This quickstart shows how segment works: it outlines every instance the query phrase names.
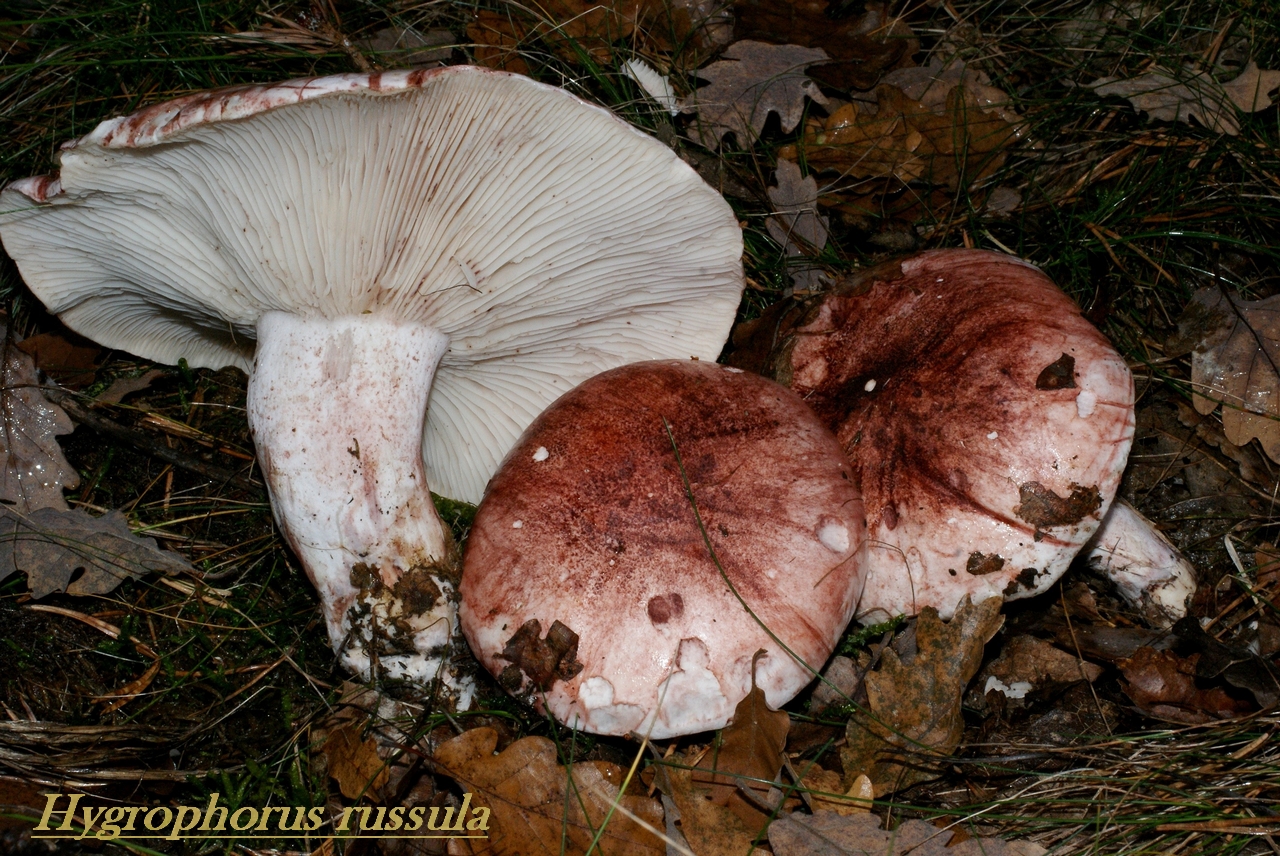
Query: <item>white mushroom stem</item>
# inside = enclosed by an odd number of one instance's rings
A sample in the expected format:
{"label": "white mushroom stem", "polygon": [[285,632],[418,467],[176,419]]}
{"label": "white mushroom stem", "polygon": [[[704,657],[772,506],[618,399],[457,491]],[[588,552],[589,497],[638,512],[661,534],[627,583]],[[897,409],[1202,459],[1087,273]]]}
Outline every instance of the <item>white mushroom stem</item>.
{"label": "white mushroom stem", "polygon": [[331,643],[346,666],[367,679],[373,674],[425,684],[439,676],[456,691],[464,707],[471,687],[458,685],[445,667],[456,625],[457,559],[451,537],[435,510],[426,480],[420,444],[429,394],[437,367],[448,346],[449,336],[428,326],[371,315],[324,318],[269,311],[261,317],[247,400],[248,417],[277,522],[321,595]]}
{"label": "white mushroom stem", "polygon": [[1196,589],[1194,568],[1150,521],[1121,499],[1117,499],[1103,520],[1101,526],[1081,552],[1089,566],[1109,578],[1123,597],[1139,609],[1147,620],[1157,627],[1168,627],[1186,615],[1188,601]]}

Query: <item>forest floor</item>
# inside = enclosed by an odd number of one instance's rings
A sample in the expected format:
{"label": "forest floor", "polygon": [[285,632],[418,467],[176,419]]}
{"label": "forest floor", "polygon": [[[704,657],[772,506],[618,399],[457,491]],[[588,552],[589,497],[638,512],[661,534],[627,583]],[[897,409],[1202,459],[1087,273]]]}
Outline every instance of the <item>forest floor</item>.
{"label": "forest floor", "polygon": [[[1127,0],[845,3],[816,0],[620,0],[514,3],[206,0],[10,0],[0,15],[0,184],[56,170],[58,144],[90,132],[100,120],[195,90],[316,75],[472,62],[526,74],[603,105],[670,146],[729,200],[745,229],[747,287],[738,320],[747,323],[778,302],[803,300],[883,260],[924,249],[970,246],[1024,257],[1052,277],[1126,358],[1137,382],[1137,436],[1120,492],[1185,553],[1199,578],[1189,625],[1157,633],[1099,576],[1077,566],[1043,596],[1010,603],[962,702],[960,741],[921,761],[929,774],[875,798],[870,810],[889,829],[923,819],[936,834],[910,853],[1008,852],[995,836],[1065,854],[1280,854],[1280,660],[1280,476],[1271,429],[1223,419],[1195,367],[1213,338],[1184,314],[1194,294],[1232,294],[1256,370],[1246,378],[1251,396],[1279,388],[1280,333],[1263,302],[1280,292],[1280,113],[1269,97],[1280,84],[1280,12],[1264,0],[1167,4]],[[316,593],[275,527],[246,422],[244,373],[159,365],[94,345],[65,328],[26,291],[14,262],[0,255],[7,342],[68,394],[77,428],[59,439],[77,484],[64,492],[71,511],[124,514],[130,529],[191,563],[182,573],[140,576],[101,594],[32,596],[37,581],[20,572],[0,581],[0,843],[5,852],[356,853],[443,853],[441,841],[345,841],[320,833],[235,840],[41,842],[29,836],[51,788],[133,805],[203,804],[216,792],[225,806],[457,805],[464,777],[434,754],[451,740],[490,739],[545,779],[514,783],[563,795],[549,825],[516,813],[507,853],[777,853],[907,852],[905,843],[798,845],[768,825],[825,799],[852,830],[866,818],[840,754],[860,705],[815,706],[808,691],[787,706],[787,764],[810,771],[722,816],[685,809],[678,829],[679,771],[698,766],[713,735],[661,742],[656,755],[637,755],[637,742],[570,733],[485,684],[478,709],[454,716],[391,685],[377,688],[403,702],[392,711],[348,678],[328,647]],[[848,634],[839,652],[864,663],[910,647],[922,625],[909,621]],[[616,810],[571,800],[586,761],[627,794]],[[374,755],[365,735],[388,715],[415,750]],[[639,58],[671,87],[672,111],[624,65]],[[441,513],[464,543],[475,508],[441,499]],[[1022,699],[982,691],[990,675],[1036,683]],[[779,44],[827,52],[819,58],[775,63]],[[736,59],[711,104],[706,69]],[[655,839],[632,815],[664,821],[672,844]],[[1071,668],[1045,680],[1050,659],[1066,656]]]}

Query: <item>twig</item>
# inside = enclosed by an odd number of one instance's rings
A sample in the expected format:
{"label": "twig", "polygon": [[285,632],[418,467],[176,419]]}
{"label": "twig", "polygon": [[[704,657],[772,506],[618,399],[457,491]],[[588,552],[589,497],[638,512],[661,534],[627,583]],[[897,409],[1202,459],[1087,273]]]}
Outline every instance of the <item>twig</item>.
{"label": "twig", "polygon": [[237,473],[202,461],[165,445],[146,435],[84,409],[68,391],[55,387],[45,386],[40,388],[49,400],[63,408],[74,421],[95,431],[126,443],[166,463],[203,476],[217,482],[230,485],[242,490],[259,492],[262,485]]}

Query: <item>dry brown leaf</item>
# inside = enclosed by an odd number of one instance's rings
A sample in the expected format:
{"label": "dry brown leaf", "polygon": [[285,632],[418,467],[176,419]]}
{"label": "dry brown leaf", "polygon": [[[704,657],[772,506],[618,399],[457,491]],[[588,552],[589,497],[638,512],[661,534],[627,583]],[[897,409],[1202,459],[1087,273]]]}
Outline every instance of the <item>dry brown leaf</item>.
{"label": "dry brown leaf", "polygon": [[864,772],[871,780],[878,797],[937,777],[925,758],[931,754],[948,755],[957,747],[963,732],[960,697],[981,663],[984,645],[1003,624],[1000,598],[991,598],[974,605],[966,598],[950,622],[943,622],[932,607],[922,610],[916,626],[916,655],[907,664],[891,649],[884,652],[880,669],[865,676],[869,712],[858,712],[848,723],[841,759],[847,782]]}
{"label": "dry brown leaf", "polygon": [[580,59],[580,53],[587,53],[596,63],[607,64],[612,61],[614,43],[632,37],[642,5],[636,0],[543,0],[540,7],[550,19],[540,23],[537,30],[563,60],[573,62]]}
{"label": "dry brown leaf", "polygon": [[853,178],[895,177],[905,182],[919,178],[923,171],[920,161],[914,151],[922,141],[918,135],[908,143],[909,129],[901,113],[893,108],[890,90],[882,90],[886,93],[881,109],[873,109],[864,104],[853,102],[840,106],[823,122],[811,120],[798,144],[785,146],[779,152],[780,159],[797,160],[803,155],[810,168],[817,170],[833,169]]}
{"label": "dry brown leaf", "polygon": [[1109,30],[1122,31],[1134,26],[1145,26],[1162,13],[1162,6],[1145,0],[1101,0],[1090,5],[1054,25],[1051,29],[1053,37],[1062,47],[1074,51],[1095,49],[1102,43]]}
{"label": "dry brown leaf", "polygon": [[453,33],[446,29],[432,29],[422,32],[411,27],[391,27],[376,31],[371,37],[359,42],[359,47],[374,56],[379,64],[388,68],[418,67],[443,64],[451,58],[453,47],[458,41]]}
{"label": "dry brown leaf", "polygon": [[1237,77],[1226,83],[1219,83],[1207,72],[1188,69],[1177,71],[1157,66],[1135,77],[1126,79],[1110,77],[1100,79],[1087,86],[1102,96],[1118,96],[1126,98],[1136,110],[1147,113],[1148,121],[1179,121],[1190,124],[1193,119],[1201,125],[1216,132],[1235,136],[1241,131],[1237,112],[1253,112],[1269,108],[1273,103],[1268,94],[1280,87],[1280,70],[1259,70],[1255,62],[1251,61]]}
{"label": "dry brown leaf", "polygon": [[531,38],[538,38],[561,59],[573,64],[588,59],[605,66],[613,62],[616,43],[641,41],[659,51],[689,52],[686,61],[697,62],[699,50],[727,45],[728,24],[721,6],[714,0],[547,0],[531,6],[512,5],[501,11],[478,10],[466,32],[474,44],[475,62],[489,67],[526,74],[530,71],[517,50]]}
{"label": "dry brown leaf", "polygon": [[1231,686],[1251,693],[1260,708],[1271,708],[1280,698],[1280,670],[1250,649],[1224,643],[1205,631],[1194,617],[1184,617],[1173,625],[1172,632],[1180,641],[1175,649],[1180,655],[1195,655],[1195,677],[1204,681],[1222,681]]}
{"label": "dry brown leaf", "polygon": [[[789,260],[820,254],[828,239],[828,219],[817,214],[818,194],[816,180],[811,176],[801,178],[799,166],[787,160],[779,160],[776,168],[777,186],[769,188],[767,192],[776,212],[766,220],[767,230],[771,237],[782,246]],[[822,270],[811,263],[789,261],[787,267],[797,292],[808,292],[818,290],[827,278]]]}
{"label": "dry brown leaf", "polygon": [[94,399],[95,404],[116,404],[121,402],[127,395],[148,389],[155,380],[165,376],[166,372],[158,369],[152,369],[137,377],[127,378],[123,377],[115,379],[108,387]]}
{"label": "dry brown leaf", "polygon": [[876,89],[877,105],[874,110],[864,102],[851,102],[836,109],[823,123],[812,121],[797,144],[780,148],[778,157],[796,161],[802,156],[813,170],[833,169],[853,178],[894,178],[904,183],[916,181],[957,189],[989,176],[1004,162],[1006,149],[1018,138],[1020,130],[995,111],[982,110],[976,96],[966,85],[948,88],[940,110],[913,99],[896,86],[882,85]]}
{"label": "dry brown leaf", "polygon": [[0,470],[0,501],[20,512],[51,508],[65,511],[68,507],[62,492],[64,488],[75,488],[79,483],[79,476],[63,455],[56,436],[71,433],[75,426],[60,407],[48,401],[40,390],[32,357],[15,347],[11,340],[5,339],[0,365],[3,375],[3,384],[0,388],[0,450],[4,455],[4,466]]}
{"label": "dry brown leaf", "polygon": [[[767,793],[780,774],[790,719],[786,712],[768,708],[764,692],[754,684],[754,659],[752,690],[736,706],[732,720],[720,733],[719,744],[702,760],[701,767],[710,769],[710,775],[700,771],[694,773],[694,782],[700,784],[711,783],[711,802],[730,809],[751,828],[758,831],[770,819],[757,803],[750,802],[739,793],[739,789],[749,790],[757,796],[757,802],[767,804]],[[756,660],[763,655],[762,651],[756,654]]]}
{"label": "dry brown leaf", "polygon": [[1280,85],[1280,70],[1261,70],[1251,59],[1238,76],[1221,86],[1236,108],[1244,112],[1255,112],[1267,109],[1275,103],[1270,96]]}
{"label": "dry brown leaf", "polygon": [[348,722],[330,732],[321,750],[326,757],[329,775],[336,781],[343,796],[355,800],[374,795],[387,783],[389,776],[387,765],[378,754],[376,741],[372,736],[362,739],[360,726],[354,722]]}
{"label": "dry brown leaf", "polygon": [[734,32],[736,38],[782,44],[786,43],[825,50],[831,61],[816,65],[809,74],[816,80],[834,88],[846,90],[865,90],[873,88],[886,70],[909,67],[920,45],[908,25],[899,18],[890,16],[884,3],[867,3],[864,14],[837,20],[825,14],[830,5],[826,0],[739,0],[734,6],[736,17]]}
{"label": "dry brown leaf", "polygon": [[[661,764],[656,767],[659,785],[674,804],[679,814],[678,826],[693,851],[700,856],[739,856],[750,851],[751,843],[769,821],[771,812],[762,811],[761,805],[771,805],[770,790],[780,774],[790,719],[787,713],[769,709],[763,691],[754,685],[754,661],[752,689],[736,707],[731,723],[721,731],[719,745],[708,749],[692,749],[676,757],[674,765]],[[741,790],[748,790],[756,796],[750,801],[742,795]]]}
{"label": "dry brown leaf", "polygon": [[1144,713],[1164,719],[1190,724],[1197,724],[1244,715],[1254,710],[1249,703],[1233,698],[1220,687],[1202,689],[1196,686],[1196,665],[1199,655],[1183,658],[1170,651],[1159,651],[1143,646],[1130,658],[1116,663],[1124,677],[1122,689]]}
{"label": "dry brown leaf", "polygon": [[[26,572],[32,597],[38,599],[56,591],[78,596],[102,594],[112,591],[125,580],[144,576],[150,573],[179,573],[192,571],[190,564],[176,554],[158,548],[153,539],[133,534],[123,514],[115,510],[95,519],[81,509],[62,511],[52,508],[42,508],[25,515],[0,507],[0,581],[18,571]],[[82,575],[72,581],[77,571],[83,571]]]}
{"label": "dry brown leaf", "polygon": [[818,255],[825,246],[828,237],[827,218],[816,214],[818,195],[816,180],[811,176],[802,178],[799,166],[789,161],[779,159],[776,169],[777,186],[768,189],[768,196],[776,212],[766,220],[767,229],[771,237],[791,254]]}
{"label": "dry brown leaf", "polygon": [[1275,545],[1268,542],[1264,542],[1258,545],[1254,553],[1254,557],[1256,568],[1257,588],[1264,588],[1274,585],[1280,585],[1280,550]]}
{"label": "dry brown leaf", "polygon": [[[836,216],[849,228],[868,232],[892,227],[897,222],[910,230],[910,225],[922,219],[937,216],[954,205],[953,195],[942,188],[910,188],[892,180],[889,192],[855,192],[823,194],[819,199],[819,205]],[[873,185],[882,185],[887,182],[872,182]],[[975,194],[975,206],[980,196]]]}
{"label": "dry brown leaf", "polygon": [[685,767],[697,758],[678,754],[674,759],[675,765],[658,764],[655,768],[658,785],[675,808],[675,829],[682,833],[690,849],[698,856],[742,856],[760,851],[751,848],[759,830],[746,823],[730,809],[711,802],[709,789],[695,785],[693,771]]}
{"label": "dry brown leaf", "polygon": [[991,190],[985,201],[985,212],[989,215],[1000,218],[1006,217],[1012,214],[1021,206],[1023,201],[1022,194],[1014,188],[1003,185],[999,185]]}
{"label": "dry brown leaf", "polygon": [[861,684],[863,672],[862,664],[844,656],[835,656],[822,671],[822,681],[816,684],[810,702],[810,713],[817,716],[834,706],[848,704],[856,693]]}
{"label": "dry brown leaf", "polygon": [[466,29],[467,36],[473,43],[473,55],[475,63],[494,69],[520,74],[529,74],[529,67],[518,51],[522,42],[528,36],[528,28],[516,20],[515,13],[502,13],[483,9],[477,11]]}
{"label": "dry brown leaf", "polygon": [[335,840],[332,838],[326,838],[316,849],[310,852],[309,856],[336,856]]}
{"label": "dry brown leaf", "polygon": [[907,97],[921,103],[935,113],[946,111],[948,95],[957,87],[963,87],[973,95],[974,101],[981,111],[994,112],[1003,120],[1021,131],[1022,118],[1010,108],[1010,98],[1004,91],[993,85],[989,76],[981,70],[969,67],[962,59],[954,56],[948,59],[935,58],[928,66],[896,69],[885,75],[882,82],[902,90]]}
{"label": "dry brown leaf", "polygon": [[796,813],[777,819],[769,829],[769,841],[777,856],[906,856],[1039,856],[1048,851],[1033,842],[974,837],[949,846],[954,832],[939,829],[923,820],[907,820],[892,830],[881,830],[879,817],[865,813],[843,815],[823,811],[810,815]]}
{"label": "dry brown leaf", "polygon": [[[967,697],[967,703],[973,709],[986,713],[990,699],[1003,707],[1010,699],[1014,705],[1021,705],[1029,693],[1061,690],[1068,685],[1084,681],[1093,682],[1101,676],[1103,669],[1096,664],[1080,659],[1045,641],[1029,635],[1019,635],[1005,641],[998,657],[985,665],[979,673]],[[993,698],[997,694],[1003,694],[1004,699]]]}
{"label": "dry brown leaf", "polygon": [[840,775],[832,771],[817,768],[803,776],[801,783],[803,787],[809,791],[809,797],[815,811],[829,811],[842,815],[870,812],[874,795],[872,783],[866,775],[859,775],[848,788],[843,787]]}
{"label": "dry brown leaf", "polygon": [[71,332],[64,336],[58,333],[43,333],[26,338],[17,344],[18,349],[30,355],[36,367],[63,386],[76,388],[91,384],[102,358],[103,350],[100,346]]}
{"label": "dry brown leaf", "polygon": [[661,856],[666,852],[664,842],[637,822],[636,818],[656,830],[663,827],[662,809],[657,800],[638,796],[618,796],[623,772],[614,765],[603,762],[583,762],[572,765],[571,777],[557,761],[555,745],[544,737],[525,737],[494,756],[499,734],[491,728],[475,728],[439,745],[433,759],[439,770],[455,779],[461,788],[472,795],[471,806],[489,809],[488,839],[451,839],[449,853],[503,856],[558,856],[562,854],[585,854],[600,824],[609,822],[594,852],[606,856]]}
{"label": "dry brown leaf", "polygon": [[1051,684],[1068,684],[1083,681],[1094,682],[1102,673],[1103,669],[1095,664],[1082,660],[1051,644],[1035,637],[1023,634],[1009,639],[1004,645],[999,657],[983,670],[982,674],[992,676],[1007,684],[1023,682],[1030,684],[1035,688],[1043,688]]}
{"label": "dry brown leaf", "polygon": [[693,69],[735,40],[733,18],[727,0],[636,0],[635,29],[631,47],[638,52],[669,60],[661,64],[674,68]]}
{"label": "dry brown leaf", "polygon": [[1250,302],[1234,294],[1228,296],[1217,288],[1204,288],[1196,292],[1179,321],[1177,334],[1169,345],[1175,351],[1187,348],[1193,350],[1192,367],[1193,405],[1200,414],[1210,414],[1221,402],[1223,429],[1226,437],[1232,444],[1243,445],[1256,437],[1267,456],[1280,462],[1280,332],[1280,296]]}
{"label": "dry brown leaf", "polygon": [[1191,405],[1179,399],[1176,403],[1179,424],[1194,429],[1196,436],[1207,444],[1218,449],[1236,464],[1241,478],[1262,488],[1269,494],[1280,494],[1280,481],[1258,446],[1253,444],[1239,445],[1231,442],[1222,430],[1219,422],[1196,412]]}
{"label": "dry brown leaf", "polygon": [[745,40],[734,43],[726,50],[722,59],[697,72],[699,78],[710,81],[711,85],[694,90],[690,107],[699,113],[697,131],[703,144],[712,149],[727,133],[734,133],[740,146],[748,146],[758,138],[771,112],[778,114],[783,132],[793,131],[802,117],[806,96],[823,105],[828,103],[816,84],[805,75],[805,68],[828,58],[824,51],[795,45],[772,45],[757,41]]}

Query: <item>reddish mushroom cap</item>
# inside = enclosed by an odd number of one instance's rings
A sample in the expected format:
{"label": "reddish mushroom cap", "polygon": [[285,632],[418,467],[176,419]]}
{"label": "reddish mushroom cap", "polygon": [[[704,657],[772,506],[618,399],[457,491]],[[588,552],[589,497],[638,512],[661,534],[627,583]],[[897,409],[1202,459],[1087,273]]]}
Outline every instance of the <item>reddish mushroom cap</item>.
{"label": "reddish mushroom cap", "polygon": [[965,596],[1019,598],[1042,592],[1058,578],[1099,525],[1118,487],[1134,431],[1132,378],[1122,358],[1065,294],[1034,266],[1006,255],[972,250],[930,251],[870,270],[788,318],[773,359],[773,373],[805,399],[835,432],[860,479],[867,510],[869,571],[859,616],[872,620],[933,606],[947,618]]}
{"label": "reddish mushroom cap", "polygon": [[[853,611],[862,582],[863,510],[849,467],[833,436],[795,394],[763,378],[719,365],[686,361],[657,361],[626,366],[598,375],[560,398],[531,424],[490,483],[466,546],[460,615],[462,629],[477,656],[508,690],[575,727],[607,735],[638,731],[666,737],[722,727],[751,686],[752,655],[765,649],[755,677],[771,705],[780,706],[806,685],[828,657]],[[756,618],[735,598],[708,552],[663,421],[669,423],[707,533],[726,575]],[[761,626],[762,622],[805,664],[796,661]]]}

